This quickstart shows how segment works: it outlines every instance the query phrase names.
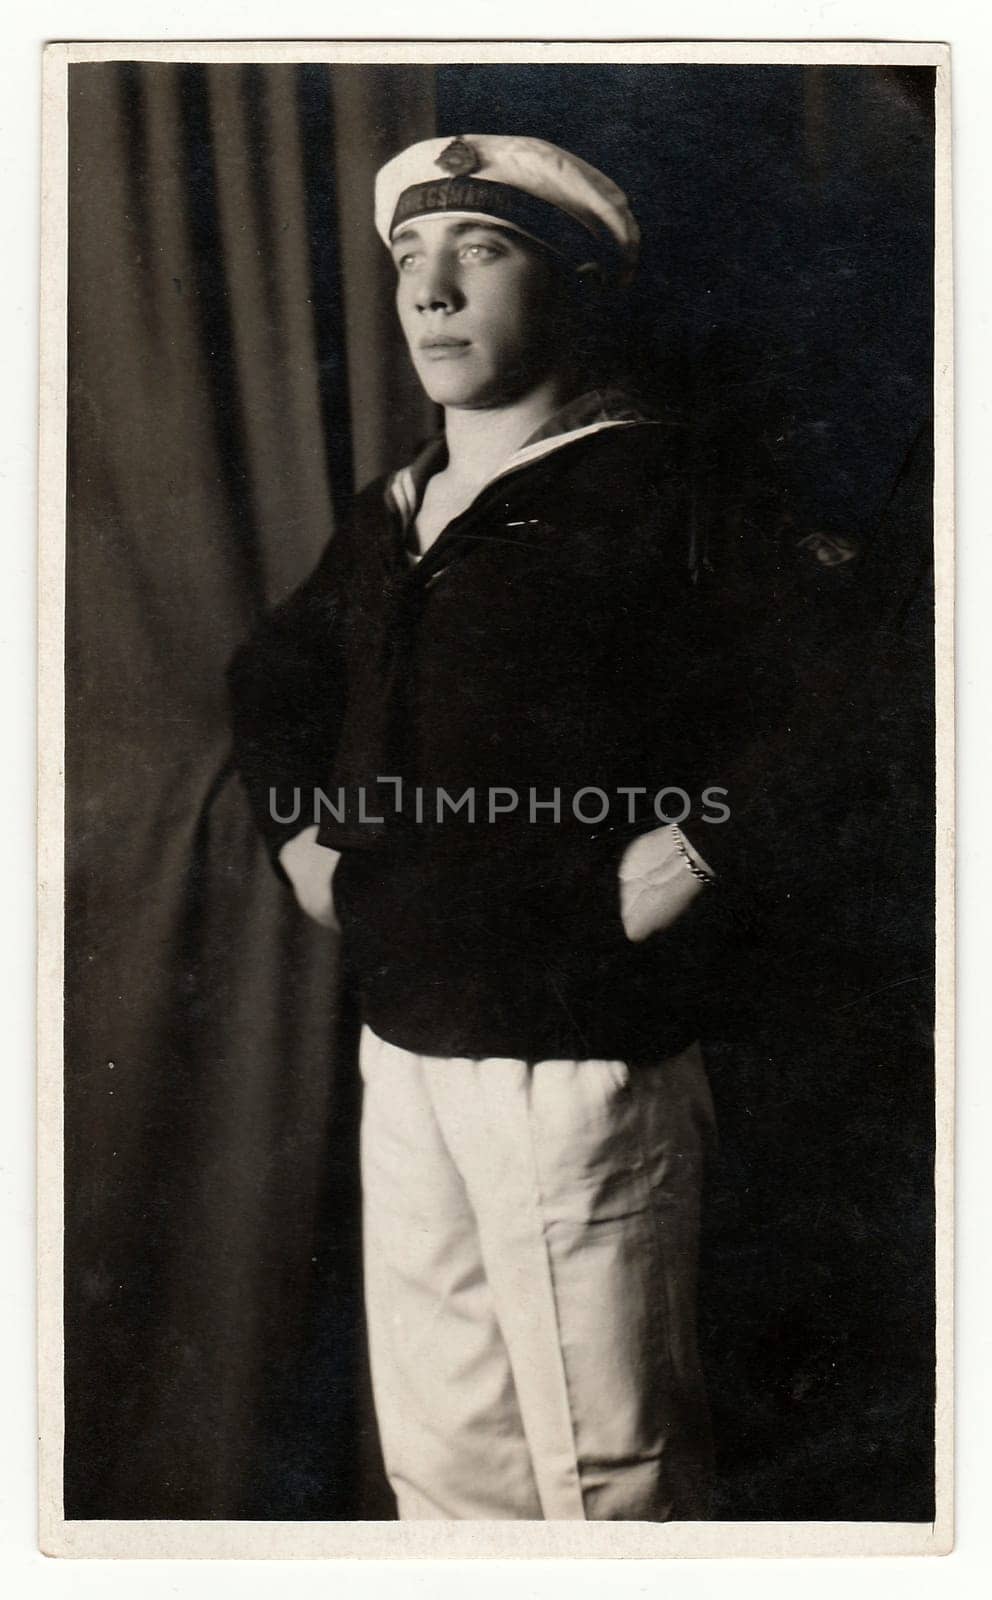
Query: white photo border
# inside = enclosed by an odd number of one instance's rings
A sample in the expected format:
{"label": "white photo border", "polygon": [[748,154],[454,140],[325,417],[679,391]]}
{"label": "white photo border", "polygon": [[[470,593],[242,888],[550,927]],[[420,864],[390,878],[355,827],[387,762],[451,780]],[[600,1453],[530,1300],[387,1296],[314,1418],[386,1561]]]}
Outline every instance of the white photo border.
{"label": "white photo border", "polygon": [[[61,43],[45,48],[42,232],[39,637],[38,1141],[40,1545],[45,1554],[75,1557],[290,1559],[355,1558],[527,1558],[790,1557],[945,1554],[953,1548],[953,1493],[954,751],[953,332],[952,298],[950,52],[947,45],[922,43],[770,42],[518,43],[438,41],[307,43],[224,41],[205,42]],[[928,66],[936,67],[935,448],[934,506],[937,684],[937,862],[936,1117],[937,1299],[936,1517],[934,1523],[432,1523],[65,1520],[62,1505],[63,1402],[62,1269],[62,1085],[64,830],[63,638],[64,634],[67,192],[67,79],[70,64],[112,60],[280,63],[313,62],[756,64]]]}

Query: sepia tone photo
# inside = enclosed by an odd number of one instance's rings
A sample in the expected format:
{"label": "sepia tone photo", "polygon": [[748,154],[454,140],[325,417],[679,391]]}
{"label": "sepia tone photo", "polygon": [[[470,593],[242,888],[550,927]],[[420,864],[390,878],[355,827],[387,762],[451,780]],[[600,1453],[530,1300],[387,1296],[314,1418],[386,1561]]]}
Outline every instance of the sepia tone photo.
{"label": "sepia tone photo", "polygon": [[949,780],[941,579],[950,564],[941,210],[947,58],[941,47],[359,47],[54,47],[48,51],[48,396],[43,533],[45,730],[65,761],[43,761],[43,1159],[43,1524],[52,1554],[466,1553],[581,1554],[948,1549],[946,1294],[938,1292],[946,1216],[949,983],[936,797]]}

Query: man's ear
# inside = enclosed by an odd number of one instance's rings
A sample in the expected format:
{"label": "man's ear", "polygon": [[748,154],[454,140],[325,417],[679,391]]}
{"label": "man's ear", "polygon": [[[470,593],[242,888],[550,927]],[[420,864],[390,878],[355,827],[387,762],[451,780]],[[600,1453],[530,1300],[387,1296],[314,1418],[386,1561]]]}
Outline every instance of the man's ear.
{"label": "man's ear", "polygon": [[589,261],[580,265],[574,269],[575,275],[583,291],[599,291],[605,286],[605,274],[601,264],[596,261]]}
{"label": "man's ear", "polygon": [[598,317],[607,300],[608,278],[601,264],[595,261],[590,261],[575,268],[571,274],[569,298],[573,311],[586,320],[592,312],[593,317]]}

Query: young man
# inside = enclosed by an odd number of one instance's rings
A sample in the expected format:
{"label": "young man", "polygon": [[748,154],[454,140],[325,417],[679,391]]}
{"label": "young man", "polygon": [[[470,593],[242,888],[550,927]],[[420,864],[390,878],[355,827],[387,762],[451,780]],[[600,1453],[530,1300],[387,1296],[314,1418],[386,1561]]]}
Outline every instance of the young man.
{"label": "young man", "polygon": [[406,468],[365,488],[310,580],[265,622],[231,667],[235,744],[241,772],[274,861],[308,915],[341,930],[361,990],[365,1284],[374,1392],[386,1466],[402,1518],[695,1519],[706,1514],[710,1442],[694,1329],[699,1196],[713,1113],[697,1037],[724,910],[725,763],[744,716],[733,626],[717,611],[694,557],[691,475],[681,429],[645,418],[625,396],[593,385],[597,344],[637,258],[638,228],[620,189],[577,157],[537,139],[468,135],[413,145],[377,174],[375,223],[396,264],[398,314],[420,382],[444,411],[444,431]]}

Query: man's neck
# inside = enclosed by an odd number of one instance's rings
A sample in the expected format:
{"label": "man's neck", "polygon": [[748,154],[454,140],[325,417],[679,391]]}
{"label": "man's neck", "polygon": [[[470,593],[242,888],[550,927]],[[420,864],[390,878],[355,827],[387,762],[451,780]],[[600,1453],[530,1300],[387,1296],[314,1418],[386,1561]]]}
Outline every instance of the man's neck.
{"label": "man's neck", "polygon": [[445,427],[448,456],[447,477],[468,484],[485,482],[568,399],[574,388],[564,377],[555,376],[509,405],[497,408],[464,409],[446,408]]}

